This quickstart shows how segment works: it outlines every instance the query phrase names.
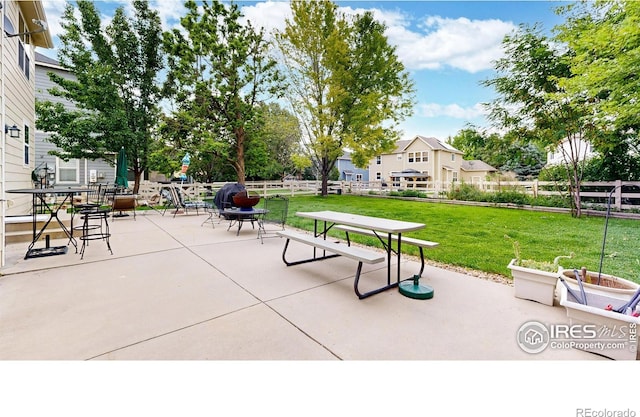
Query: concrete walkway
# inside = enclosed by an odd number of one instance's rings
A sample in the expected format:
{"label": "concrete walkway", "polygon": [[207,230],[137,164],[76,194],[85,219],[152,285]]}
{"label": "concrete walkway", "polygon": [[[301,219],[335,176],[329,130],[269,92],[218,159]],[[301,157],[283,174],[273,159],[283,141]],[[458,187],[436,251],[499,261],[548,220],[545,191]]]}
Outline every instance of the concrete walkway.
{"label": "concrete walkway", "polygon": [[[574,349],[549,349],[534,355],[523,352],[515,340],[520,325],[531,320],[549,324],[569,322],[563,309],[514,298],[513,287],[434,267],[427,266],[421,283],[433,286],[436,295],[430,300],[413,300],[393,290],[359,301],[353,290],[356,261],[343,258],[286,267],[280,256],[285,242],[279,238],[259,239],[248,223],[236,237],[235,229],[228,231],[226,223],[202,223],[207,216],[193,214],[172,216],[140,211],[135,222],[132,217],[110,219],[112,256],[102,241],[91,241],[82,260],[72,247],[66,255],[24,260],[27,243],[7,246],[6,266],[0,271],[0,359],[86,360],[91,359],[335,360],[576,359],[603,359],[599,356]],[[365,266],[361,282],[363,292],[386,279],[384,265]],[[308,256],[311,248],[291,242],[291,258]],[[419,263],[408,259],[402,263],[403,276],[408,277],[419,270]]]}

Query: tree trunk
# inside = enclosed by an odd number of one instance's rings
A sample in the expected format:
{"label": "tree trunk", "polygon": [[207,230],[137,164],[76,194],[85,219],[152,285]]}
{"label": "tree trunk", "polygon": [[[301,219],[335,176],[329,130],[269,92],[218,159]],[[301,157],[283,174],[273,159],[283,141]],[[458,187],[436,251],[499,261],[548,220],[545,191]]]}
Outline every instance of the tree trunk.
{"label": "tree trunk", "polygon": [[133,190],[133,194],[138,194],[140,186],[140,183],[143,176],[143,171],[138,170],[134,170],[134,174],[135,182]]}
{"label": "tree trunk", "polygon": [[323,157],[321,161],[321,196],[326,197],[328,194],[328,179],[330,171],[328,158],[324,157]]}
{"label": "tree trunk", "polygon": [[237,182],[244,185],[246,181],[245,168],[245,163],[244,158],[245,152],[245,145],[246,133],[243,127],[239,127],[234,129],[236,140],[236,158],[235,165],[237,176]]}

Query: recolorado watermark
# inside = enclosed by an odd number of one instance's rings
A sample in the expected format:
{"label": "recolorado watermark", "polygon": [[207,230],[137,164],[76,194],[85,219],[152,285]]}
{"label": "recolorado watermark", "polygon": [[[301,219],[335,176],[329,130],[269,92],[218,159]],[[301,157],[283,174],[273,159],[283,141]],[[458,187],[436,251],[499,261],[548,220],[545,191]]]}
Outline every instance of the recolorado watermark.
{"label": "recolorado watermark", "polygon": [[636,411],[627,408],[623,410],[612,409],[603,409],[581,408],[576,408],[576,417],[636,417]]}
{"label": "recolorado watermark", "polygon": [[549,348],[554,349],[577,349],[595,351],[615,350],[619,349],[624,350],[637,351],[637,323],[630,323],[626,325],[612,327],[604,325],[599,326],[594,324],[546,324],[536,321],[528,321],[518,328],[517,341],[522,350],[531,354],[537,354]]}

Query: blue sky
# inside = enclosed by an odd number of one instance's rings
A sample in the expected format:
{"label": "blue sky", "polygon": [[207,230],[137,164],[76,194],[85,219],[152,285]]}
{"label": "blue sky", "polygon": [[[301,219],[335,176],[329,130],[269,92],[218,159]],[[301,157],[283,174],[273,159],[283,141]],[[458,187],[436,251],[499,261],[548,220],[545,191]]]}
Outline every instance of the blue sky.
{"label": "blue sky", "polygon": [[[539,22],[546,31],[563,21],[553,12],[554,7],[567,2],[532,1],[336,1],[342,10],[348,13],[369,10],[388,26],[387,35],[415,83],[417,91],[414,115],[402,124],[403,138],[411,138],[417,135],[432,136],[443,139],[454,135],[468,123],[481,127],[489,126],[480,103],[489,101],[495,96],[493,91],[479,85],[480,81],[492,77],[492,62],[501,57],[501,42],[504,36],[514,30],[521,23],[533,24]],[[246,17],[256,26],[264,26],[267,30],[284,28],[284,18],[290,15],[288,2],[249,2],[237,1]],[[151,6],[159,10],[165,29],[173,28],[184,13],[181,0],[150,0]],[[60,32],[60,16],[65,4],[64,0],[43,0],[54,40]],[[97,5],[103,14],[103,22],[108,22],[116,7],[130,4],[126,1],[97,1]],[[55,58],[56,50],[39,51]]]}

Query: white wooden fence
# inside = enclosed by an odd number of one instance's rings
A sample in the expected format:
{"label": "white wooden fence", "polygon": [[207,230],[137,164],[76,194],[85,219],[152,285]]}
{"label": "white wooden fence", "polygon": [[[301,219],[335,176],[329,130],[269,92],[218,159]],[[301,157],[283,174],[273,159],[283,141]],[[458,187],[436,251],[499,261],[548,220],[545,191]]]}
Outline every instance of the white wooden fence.
{"label": "white wooden fence", "polygon": [[[418,182],[403,181],[398,185],[387,184],[380,181],[334,181],[329,184],[330,193],[353,194],[359,195],[366,194],[386,194],[392,191],[403,190],[414,190],[423,193],[430,198],[446,198],[446,193],[459,183],[443,183],[430,181]],[[607,203],[608,198],[612,190],[612,208],[620,210],[636,209],[640,208],[640,182],[613,181],[615,182],[582,182],[581,195],[584,202],[603,205]],[[537,181],[480,181],[472,184],[481,191],[492,192],[513,190],[535,196],[552,195],[567,195],[567,185],[562,183]],[[302,195],[319,195],[321,188],[321,181],[262,181],[260,182],[246,182],[245,187],[249,190],[254,191],[264,197],[270,195],[277,194],[289,196]],[[179,186],[192,198],[200,198],[213,195],[228,182],[180,184],[175,181],[174,185]],[[148,199],[155,194],[159,194],[159,189],[167,184],[145,181],[140,184],[139,193],[141,198]]]}

